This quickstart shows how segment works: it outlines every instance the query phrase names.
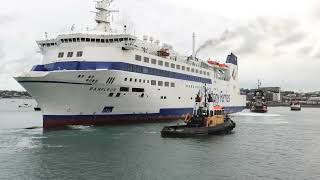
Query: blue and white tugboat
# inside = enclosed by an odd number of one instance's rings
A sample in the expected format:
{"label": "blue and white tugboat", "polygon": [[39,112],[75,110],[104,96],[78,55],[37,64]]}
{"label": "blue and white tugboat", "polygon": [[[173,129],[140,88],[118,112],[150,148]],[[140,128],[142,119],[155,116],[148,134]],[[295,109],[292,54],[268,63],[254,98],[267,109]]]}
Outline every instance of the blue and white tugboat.
{"label": "blue and white tugboat", "polygon": [[202,135],[222,134],[226,134],[231,132],[235,128],[236,124],[231,120],[227,113],[226,115],[223,107],[215,104],[210,94],[209,93],[208,97],[205,89],[204,102],[202,96],[198,93],[195,100],[196,104],[192,115],[188,114],[184,120],[185,124],[184,125],[168,126],[164,127],[161,132],[161,137],[190,137]]}

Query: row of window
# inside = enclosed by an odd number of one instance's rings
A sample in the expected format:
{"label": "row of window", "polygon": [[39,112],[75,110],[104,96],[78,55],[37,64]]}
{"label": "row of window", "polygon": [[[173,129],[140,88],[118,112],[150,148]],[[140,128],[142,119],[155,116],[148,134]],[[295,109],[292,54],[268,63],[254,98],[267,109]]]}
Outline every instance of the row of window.
{"label": "row of window", "polygon": [[135,40],[132,38],[125,37],[127,38],[112,38],[104,39],[98,38],[100,39],[94,38],[75,38],[61,39],[61,43],[65,43],[80,42],[85,42],[102,43],[110,43],[126,41],[130,40],[128,41]]}
{"label": "row of window", "polygon": [[[76,53],[76,57],[82,57],[83,53],[83,51],[79,51]],[[58,54],[58,58],[63,58],[64,56],[64,52],[59,52]],[[73,57],[73,52],[68,52],[67,55],[67,57]]]}
{"label": "row of window", "polygon": [[151,82],[151,85],[155,85],[169,87],[175,87],[175,83],[173,82],[168,82],[158,81],[158,82],[155,80],[150,80],[152,81],[147,80],[143,79],[139,79],[135,78],[136,79],[130,78],[125,78],[124,81],[134,82],[145,83],[149,83]]}
{"label": "row of window", "polygon": [[[193,68],[187,67],[183,65],[174,64],[174,63],[165,62],[161,60],[151,59],[147,57],[143,57],[143,62],[148,63],[149,63],[161,66],[170,67],[174,69],[176,69],[189,72],[201,74],[205,75],[210,76],[210,73],[202,70],[200,70]],[[140,61],[142,61],[142,57],[139,55],[135,55],[135,60]]]}

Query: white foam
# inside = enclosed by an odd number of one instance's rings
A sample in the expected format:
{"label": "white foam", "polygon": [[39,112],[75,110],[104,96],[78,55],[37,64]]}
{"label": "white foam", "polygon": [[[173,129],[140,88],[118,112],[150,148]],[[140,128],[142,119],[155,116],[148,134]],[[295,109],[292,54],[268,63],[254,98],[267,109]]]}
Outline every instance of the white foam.
{"label": "white foam", "polygon": [[248,113],[243,112],[239,112],[239,113],[230,114],[230,116],[244,116],[259,117],[279,117],[283,115],[278,114],[262,113],[252,113],[248,112]]}

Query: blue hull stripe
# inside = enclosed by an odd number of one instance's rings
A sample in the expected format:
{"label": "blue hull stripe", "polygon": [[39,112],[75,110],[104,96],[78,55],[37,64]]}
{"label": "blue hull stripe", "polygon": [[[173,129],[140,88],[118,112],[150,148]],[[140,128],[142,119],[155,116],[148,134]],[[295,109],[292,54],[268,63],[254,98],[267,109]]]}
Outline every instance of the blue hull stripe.
{"label": "blue hull stripe", "polygon": [[174,72],[172,71],[165,70],[138,65],[120,62],[96,62],[76,61],[70,61],[66,62],[59,62],[42,65],[37,65],[32,68],[32,71],[43,71],[48,72],[48,71],[71,70],[95,70],[99,69],[112,70],[118,70],[143,74],[153,75],[163,77],[178,79],[191,81],[204,83],[208,84],[212,84],[212,82],[210,78],[206,78]]}

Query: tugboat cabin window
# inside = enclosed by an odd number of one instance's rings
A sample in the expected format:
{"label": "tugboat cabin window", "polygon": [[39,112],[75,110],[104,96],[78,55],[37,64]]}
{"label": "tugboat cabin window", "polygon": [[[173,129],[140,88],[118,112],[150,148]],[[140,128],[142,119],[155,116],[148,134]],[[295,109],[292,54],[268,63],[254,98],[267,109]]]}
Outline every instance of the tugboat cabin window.
{"label": "tugboat cabin window", "polygon": [[68,52],[67,57],[72,57],[73,56],[73,52]]}

